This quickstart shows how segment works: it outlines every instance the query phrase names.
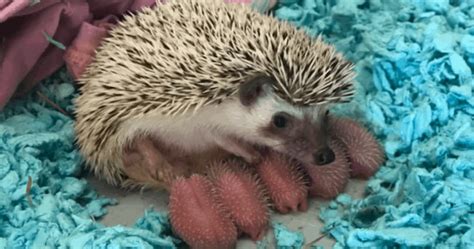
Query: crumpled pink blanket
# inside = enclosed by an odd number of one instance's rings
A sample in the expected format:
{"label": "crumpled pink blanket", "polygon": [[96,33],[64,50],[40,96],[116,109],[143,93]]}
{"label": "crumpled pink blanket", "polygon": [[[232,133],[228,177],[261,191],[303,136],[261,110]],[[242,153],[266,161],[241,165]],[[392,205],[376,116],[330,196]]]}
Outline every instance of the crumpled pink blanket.
{"label": "crumpled pink blanket", "polygon": [[[165,2],[165,0],[42,0],[35,4],[30,0],[0,0],[0,112],[12,97],[25,95],[41,80],[49,76],[65,64],[73,78],[77,78],[93,58],[95,49],[107,34],[109,29],[119,20],[120,16],[129,11],[134,12],[145,6],[152,6],[158,2]],[[261,11],[265,11],[271,8],[276,4],[276,0],[223,0],[230,3],[237,2],[253,4]]]}
{"label": "crumpled pink blanket", "polygon": [[[156,0],[42,0],[37,4],[30,6],[30,0],[0,0],[0,110],[2,110],[9,100],[15,95],[20,96],[28,92],[39,81],[49,76],[61,67],[65,62],[72,75],[76,76],[88,62],[91,56],[88,56],[107,33],[107,29],[111,27],[118,17],[128,11],[135,11],[144,6],[152,6]],[[61,48],[48,41],[47,35],[68,48]]]}

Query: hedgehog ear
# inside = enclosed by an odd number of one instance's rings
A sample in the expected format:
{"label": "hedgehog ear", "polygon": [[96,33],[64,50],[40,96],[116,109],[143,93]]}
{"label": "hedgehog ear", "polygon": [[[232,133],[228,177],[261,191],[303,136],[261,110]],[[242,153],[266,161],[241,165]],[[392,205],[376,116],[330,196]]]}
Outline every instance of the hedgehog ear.
{"label": "hedgehog ear", "polygon": [[264,75],[259,75],[261,76],[254,77],[242,84],[239,89],[239,97],[241,104],[245,106],[249,106],[255,103],[260,97],[265,95],[274,81],[271,77]]}

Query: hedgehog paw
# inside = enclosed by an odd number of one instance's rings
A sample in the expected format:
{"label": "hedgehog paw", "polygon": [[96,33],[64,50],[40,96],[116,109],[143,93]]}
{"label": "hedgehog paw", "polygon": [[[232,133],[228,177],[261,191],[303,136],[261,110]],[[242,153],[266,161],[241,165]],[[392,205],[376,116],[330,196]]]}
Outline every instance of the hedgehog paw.
{"label": "hedgehog paw", "polygon": [[135,182],[151,186],[169,188],[170,183],[178,176],[186,173],[186,167],[179,164],[179,162],[175,162],[171,165],[165,156],[150,137],[138,137],[124,149],[122,155],[123,170],[126,175]]}
{"label": "hedgehog paw", "polygon": [[203,176],[198,175],[194,175],[189,178],[179,178],[174,181],[171,186],[169,207],[170,223],[175,233],[187,243],[192,248],[220,249],[231,248],[235,248],[238,235],[236,227],[223,209],[217,204],[218,200],[215,195],[215,188],[211,181]]}

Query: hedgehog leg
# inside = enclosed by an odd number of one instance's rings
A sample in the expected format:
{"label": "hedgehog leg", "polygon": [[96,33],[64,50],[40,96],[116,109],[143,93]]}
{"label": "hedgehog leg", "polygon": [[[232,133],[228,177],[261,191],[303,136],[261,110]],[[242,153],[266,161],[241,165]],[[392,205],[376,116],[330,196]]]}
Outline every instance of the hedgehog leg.
{"label": "hedgehog leg", "polygon": [[186,179],[181,177],[175,180],[171,186],[169,206],[170,223],[174,232],[192,248],[213,249],[219,249],[234,248],[236,244],[238,236],[237,229],[229,216],[224,209],[220,207],[218,198],[215,194],[215,187],[211,181],[205,177],[200,175],[194,175]]}
{"label": "hedgehog leg", "polygon": [[260,161],[262,157],[261,153],[253,146],[240,140],[236,138],[225,136],[219,136],[215,139],[218,146],[232,154],[240,157],[244,159],[248,163],[252,164],[256,163]]}
{"label": "hedgehog leg", "polygon": [[151,138],[147,137],[141,137],[134,140],[130,146],[124,150],[123,155],[124,173],[133,181],[133,185],[144,185],[161,188],[169,189],[170,183],[178,176],[186,175],[186,167],[184,166],[180,167],[170,164],[167,159]]}

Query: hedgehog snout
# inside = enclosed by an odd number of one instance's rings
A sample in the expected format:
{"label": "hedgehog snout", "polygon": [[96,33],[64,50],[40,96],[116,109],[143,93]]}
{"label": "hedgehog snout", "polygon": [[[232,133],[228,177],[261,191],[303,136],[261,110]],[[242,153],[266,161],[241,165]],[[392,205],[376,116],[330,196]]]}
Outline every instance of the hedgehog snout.
{"label": "hedgehog snout", "polygon": [[325,147],[325,148],[319,150],[314,153],[313,156],[314,163],[317,165],[326,165],[332,163],[335,159],[335,154],[333,150],[329,147]]}

